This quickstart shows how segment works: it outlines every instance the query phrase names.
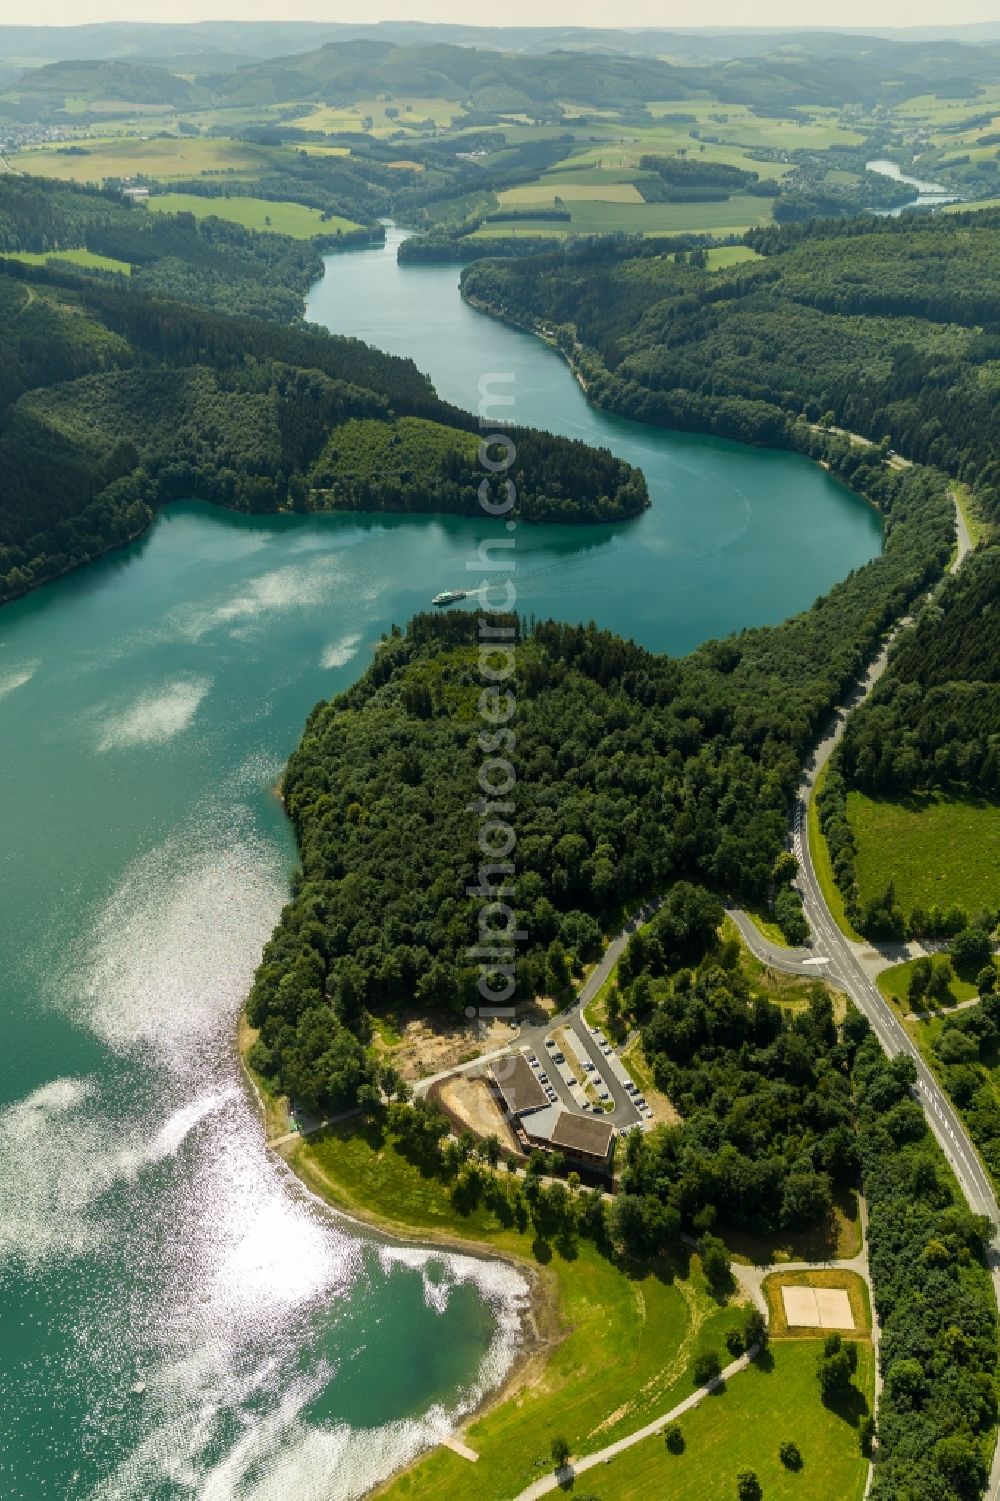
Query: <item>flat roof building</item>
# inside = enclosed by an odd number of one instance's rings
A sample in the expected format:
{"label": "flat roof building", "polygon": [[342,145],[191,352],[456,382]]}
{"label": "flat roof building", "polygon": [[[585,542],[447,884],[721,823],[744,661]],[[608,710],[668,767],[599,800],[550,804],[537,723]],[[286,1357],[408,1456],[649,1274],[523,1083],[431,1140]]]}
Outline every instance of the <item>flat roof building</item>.
{"label": "flat roof building", "polygon": [[552,1105],[548,1109],[532,1114],[522,1122],[522,1128],[530,1142],[556,1150],[566,1157],[599,1169],[606,1169],[615,1130],[609,1121],[595,1116],[587,1116],[566,1110],[558,1105]]}
{"label": "flat roof building", "polygon": [[543,1109],[549,1105],[548,1096],[523,1054],[513,1054],[497,1060],[491,1068],[491,1075],[509,1113],[515,1117]]}
{"label": "flat roof building", "polygon": [[563,1111],[557,1119],[551,1138],[552,1144],[567,1153],[590,1158],[603,1162],[607,1160],[615,1128],[605,1119]]}

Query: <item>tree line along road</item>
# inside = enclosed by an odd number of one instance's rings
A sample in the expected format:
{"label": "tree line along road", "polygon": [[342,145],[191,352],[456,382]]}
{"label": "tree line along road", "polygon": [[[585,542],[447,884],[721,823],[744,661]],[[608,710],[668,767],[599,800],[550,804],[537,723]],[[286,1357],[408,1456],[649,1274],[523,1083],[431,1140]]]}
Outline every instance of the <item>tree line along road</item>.
{"label": "tree line along road", "polygon": [[[840,929],[826,901],[817,876],[809,841],[808,810],[818,777],[842,737],[848,714],[866,699],[885,670],[892,640],[911,623],[906,619],[898,625],[870,667],[864,680],[837,713],[825,738],[820,742],[801,780],[794,809],[793,847],[799,866],[798,885],[813,938],[814,951],[783,949],[766,941],[745,914],[733,912],[743,937],[758,957],[773,967],[792,972],[820,975],[844,990],[870,1023],[888,1057],[905,1054],[913,1060],[917,1075],[914,1093],[972,1211],[989,1219],[993,1227],[988,1253],[995,1294],[1000,1305],[1000,1210],[992,1185],[961,1120],[914,1043],[866,971],[853,944]],[[957,551],[948,571],[955,571],[972,548],[969,534],[956,497],[952,494],[956,515]],[[987,1493],[988,1501],[1000,1501],[1000,1444],[994,1458]]]}

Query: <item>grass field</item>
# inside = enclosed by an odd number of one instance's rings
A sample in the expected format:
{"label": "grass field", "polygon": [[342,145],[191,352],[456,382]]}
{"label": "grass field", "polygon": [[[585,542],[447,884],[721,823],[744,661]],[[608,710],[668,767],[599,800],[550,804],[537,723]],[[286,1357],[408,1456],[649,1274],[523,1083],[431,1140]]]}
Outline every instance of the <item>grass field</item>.
{"label": "grass field", "polygon": [[827,844],[820,828],[816,796],[824,784],[827,768],[819,773],[807,812],[809,845],[816,874],[823,896],[837,924],[846,935],[857,941],[863,941],[848,920],[845,910],[843,898],[835,879]]}
{"label": "grass field", "polygon": [[760,259],[759,254],[748,246],[740,245],[733,246],[722,246],[709,249],[707,253],[709,270],[719,270],[745,261]]}
{"label": "grass field", "polygon": [[88,140],[84,148],[86,155],[69,154],[52,148],[40,148],[15,154],[10,160],[15,169],[32,175],[89,183],[100,183],[106,178],[121,178],[141,175],[166,180],[230,171],[247,172],[260,168],[264,157],[261,151],[248,143],[222,138],[215,139],[180,137],[153,139],[119,137],[105,140]]}
{"label": "grass field", "polygon": [[598,174],[605,181],[581,182],[572,179],[548,178],[539,183],[520,186],[504,191],[500,196],[501,208],[512,209],[537,206],[552,209],[558,197],[566,206],[587,202],[597,202],[627,204],[642,204],[643,200],[634,183],[614,180],[613,174]]}
{"label": "grass field", "polygon": [[347,132],[360,132],[362,128],[362,115],[358,108],[338,107],[320,105],[308,110],[290,122],[294,126],[306,130],[323,131],[332,133]]}
{"label": "grass field", "polygon": [[301,239],[344,232],[358,228],[357,223],[335,215],[325,220],[319,210],[291,201],[274,202],[253,197],[236,196],[207,198],[195,194],[169,193],[151,197],[147,205],[151,212],[188,212],[199,218],[215,216],[235,222],[250,230],[278,233]]}
{"label": "grass field", "polygon": [[[303,129],[324,131],[330,133],[362,131],[364,119],[372,119],[372,135],[383,135],[399,129],[412,129],[431,119],[437,127],[446,128],[463,112],[460,102],[437,97],[402,95],[392,99],[360,99],[348,109],[322,105],[307,110],[291,123]],[[395,112],[391,117],[388,113],[389,109]]]}
{"label": "grass field", "polygon": [[907,913],[916,905],[923,907],[961,905],[972,917],[983,907],[1000,905],[1000,804],[978,799],[928,798],[908,804],[874,800],[856,791],[848,794],[848,818],[857,843],[855,866],[862,902],[880,894],[893,879],[900,907]]}
{"label": "grass field", "polygon": [[[437,1449],[380,1493],[393,1497],[506,1501],[540,1474],[539,1461],[547,1465],[552,1436],[561,1431],[577,1451],[598,1448],[665,1411],[693,1390],[689,1364],[701,1348],[724,1350],[725,1332],[743,1319],[741,1308],[721,1306],[709,1295],[697,1258],[626,1272],[605,1259],[585,1240],[566,1256],[556,1247],[541,1255],[543,1277],[549,1296],[548,1339],[564,1334],[529,1371],[530,1383],[470,1424],[464,1438],[483,1457],[474,1467],[447,1449]],[[401,1233],[459,1237],[538,1265],[539,1256],[531,1230],[504,1229],[486,1210],[458,1215],[445,1185],[406,1161],[391,1144],[339,1130],[295,1145],[290,1160],[309,1185],[339,1207],[397,1228]]]}
{"label": "grass field", "polygon": [[[592,200],[574,201],[567,197],[564,203],[571,216],[570,221],[558,224],[522,219],[514,226],[510,222],[486,223],[478,230],[472,238],[492,238],[512,234],[587,234],[623,232],[653,235],[685,232],[736,235],[755,225],[770,222],[771,200],[738,194],[726,203],[675,203],[609,202]],[[551,207],[553,190],[545,188],[546,207]]]}
{"label": "grass field", "polygon": [[728,141],[697,142],[690,134],[690,127],[670,125],[629,127],[628,139],[623,142],[620,125],[593,128],[590,135],[601,134],[605,138],[596,144],[589,142],[573,152],[573,163],[592,163],[606,170],[613,169],[638,171],[642,154],[672,154],[679,150],[685,150],[705,161],[717,162],[758,173],[761,178],[770,177],[781,179],[792,170],[792,164],[760,160],[753,155],[753,150]]}
{"label": "grass field", "polygon": [[[731,1381],[724,1392],[708,1399],[681,1419],[684,1452],[672,1455],[661,1438],[650,1438],[600,1468],[591,1485],[589,1474],[580,1478],[575,1493],[592,1493],[607,1501],[736,1501],[736,1476],[743,1468],[756,1471],[765,1501],[861,1501],[869,1467],[859,1450],[856,1412],[844,1417],[821,1403],[815,1371],[817,1342],[793,1339],[778,1342],[763,1360]],[[874,1383],[874,1362],[870,1344],[860,1345],[857,1381],[867,1403],[871,1402]],[[796,1442],[804,1463],[799,1471],[788,1470],[779,1460],[778,1447],[787,1439]]]}
{"label": "grass field", "polygon": [[971,210],[992,209],[1000,207],[1000,198],[990,198],[968,202],[957,202],[953,204],[944,205],[942,211],[948,213],[966,212]]}
{"label": "grass field", "polygon": [[[893,1004],[902,1015],[908,1015],[912,1009],[908,996],[909,981],[917,961],[910,960],[888,968],[878,975],[876,983],[882,995]],[[977,991],[973,984],[956,977],[950,983],[949,988],[953,1003],[958,1003],[975,998]],[[919,1005],[919,1010],[933,1010],[936,1003],[932,998],[923,997]]]}
{"label": "grass field", "polygon": [[758,908],[745,908],[745,910],[762,936],[772,943],[785,947],[789,947],[788,943],[780,926],[764,911]]}
{"label": "grass field", "polygon": [[13,259],[35,265],[44,265],[50,260],[65,262],[88,268],[108,271],[131,276],[133,266],[129,263],[94,253],[84,249],[72,249],[40,253],[34,253],[18,251],[4,253],[4,259]]}

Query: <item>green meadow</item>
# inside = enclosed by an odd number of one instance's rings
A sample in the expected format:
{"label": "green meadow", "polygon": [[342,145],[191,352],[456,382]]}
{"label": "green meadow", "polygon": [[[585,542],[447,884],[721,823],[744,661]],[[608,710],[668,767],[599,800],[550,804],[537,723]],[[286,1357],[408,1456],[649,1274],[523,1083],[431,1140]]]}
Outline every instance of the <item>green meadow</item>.
{"label": "green meadow", "polygon": [[290,201],[272,201],[248,196],[206,197],[194,194],[168,193],[152,196],[148,203],[149,211],[166,213],[187,212],[198,218],[214,216],[233,221],[253,231],[280,233],[300,240],[356,229],[359,225],[348,219],[336,216],[325,218],[318,209]]}
{"label": "green meadow", "polygon": [[857,845],[855,869],[863,903],[883,893],[890,880],[894,882],[897,899],[904,912],[919,907],[961,905],[972,917],[984,907],[1000,905],[1000,804],[981,799],[932,796],[907,803],[875,800],[857,791],[848,794],[848,817]]}

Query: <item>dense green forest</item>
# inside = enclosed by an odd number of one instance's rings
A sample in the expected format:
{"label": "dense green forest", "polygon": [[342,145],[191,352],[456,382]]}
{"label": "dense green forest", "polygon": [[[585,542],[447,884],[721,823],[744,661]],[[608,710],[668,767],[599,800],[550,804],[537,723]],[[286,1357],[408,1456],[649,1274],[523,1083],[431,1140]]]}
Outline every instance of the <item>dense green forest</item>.
{"label": "dense green forest", "polygon": [[[316,503],[334,509],[416,512],[445,511],[474,516],[483,473],[478,464],[479,436],[429,421],[404,417],[395,422],[356,418],[337,427],[307,478]],[[515,428],[508,430],[517,454],[503,476],[515,486],[517,496],[511,514],[532,521],[586,521],[625,519],[649,504],[644,479],[636,469],[624,478],[621,463],[606,450],[594,450],[581,443],[556,442],[546,434]],[[503,464],[509,451],[498,448],[486,456]]]}
{"label": "dense green forest", "polygon": [[[140,533],[158,505],[173,498],[199,497],[249,511],[329,508],[336,475],[330,432],[350,419],[393,425],[401,418],[429,418],[447,444],[414,448],[406,486],[398,475],[368,480],[363,503],[382,508],[420,507],[481,514],[477,491],[483,475],[475,453],[460,484],[454,455],[469,455],[477,419],[440,401],[412,362],[382,354],[354,340],[228,317],[144,295],[114,278],[107,284],[8,261],[0,265],[0,458],[5,485],[0,513],[0,599],[9,598]],[[610,519],[637,512],[647,503],[645,483],[638,471],[584,444],[520,429],[510,430],[525,467],[515,513],[529,519]],[[362,504],[358,489],[347,503]]]}
{"label": "dense green forest", "polygon": [[[648,245],[595,243],[518,261],[479,262],[463,271],[463,294],[502,317],[530,326],[545,323],[577,366],[594,401],[634,419],[811,451],[815,425],[825,421],[890,445],[913,460],[936,465],[972,484],[986,514],[1000,517],[1000,470],[995,447],[1000,366],[1000,213],[987,210],[975,215],[857,221],[751,232],[748,239],[766,258],[710,274]],[[840,467],[867,463],[863,451],[843,452]]]}
{"label": "dense green forest", "polygon": [[[593,628],[541,624],[527,630],[518,653],[518,906],[530,937],[519,953],[518,984],[525,997],[566,983],[567,970],[593,955],[623,906],[684,876],[758,902],[767,894],[784,842],[788,809],[802,761],[834,703],[856,677],[888,622],[938,573],[948,554],[952,523],[940,479],[917,469],[892,476],[888,539],[883,556],[850,576],[809,610],[778,627],[746,631],[675,662]],[[285,800],[302,852],[303,879],[265,954],[250,1002],[250,1016],[262,1029],[266,1074],[315,1102],[341,1099],[343,1088],[328,1078],[318,1047],[343,1024],[356,1029],[365,1009],[409,1003],[454,1013],[475,1000],[477,972],[464,955],[477,930],[476,778],[478,773],[476,615],[445,616],[422,616],[386,641],[366,675],[347,694],[315,710],[285,775]]]}
{"label": "dense green forest", "polygon": [[747,979],[738,971],[718,968],[693,975],[683,968],[670,983],[649,981],[650,970],[641,969],[631,983],[648,984],[652,1008],[642,1032],[643,1047],[657,1086],[670,1098],[682,1117],[680,1124],[630,1139],[623,1189],[665,1201],[686,1227],[744,1229],[763,1236],[806,1229],[825,1222],[834,1198],[855,1185],[859,1166],[850,1083],[839,1051],[830,997],[822,985],[816,985],[807,1010],[793,1015],[765,998],[751,999]]}
{"label": "dense green forest", "polygon": [[914,629],[903,634],[887,673],[869,700],[847,723],[839,764],[848,783],[875,795],[904,796],[912,792],[941,788],[1000,795],[1000,550],[993,546],[971,556],[957,573],[945,581],[934,601],[922,611]]}
{"label": "dense green forest", "polygon": [[118,194],[32,178],[0,175],[0,256],[22,251],[34,254],[81,248],[120,262],[138,289],[246,317],[288,322],[301,319],[304,293],[322,274],[324,239],[305,241],[274,233],[256,233],[230,221],[212,216],[197,220],[192,214],[150,214],[143,205],[131,206]]}
{"label": "dense green forest", "polygon": [[854,1058],[852,1074],[857,1111],[857,1141],[868,1208],[869,1263],[880,1330],[880,1362],[885,1383],[878,1405],[878,1448],[871,1493],[875,1501],[972,1501],[981,1494],[988,1476],[997,1412],[995,1379],[997,1311],[986,1263],[987,1223],[972,1216],[961,1197],[911,1090],[917,1073],[905,1054],[889,1062],[862,1018],[849,1018],[844,1030],[848,1037],[865,1034]]}

